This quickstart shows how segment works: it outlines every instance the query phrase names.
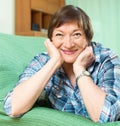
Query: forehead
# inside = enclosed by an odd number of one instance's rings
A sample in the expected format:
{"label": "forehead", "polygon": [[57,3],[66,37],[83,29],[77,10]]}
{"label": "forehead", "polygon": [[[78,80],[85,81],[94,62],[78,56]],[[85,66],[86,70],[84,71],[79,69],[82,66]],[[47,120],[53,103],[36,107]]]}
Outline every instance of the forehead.
{"label": "forehead", "polygon": [[77,21],[73,21],[71,22],[66,22],[61,25],[58,27],[54,28],[54,31],[52,32],[57,31],[63,31],[66,32],[64,31],[77,30],[82,30],[83,31],[81,27],[79,25]]}

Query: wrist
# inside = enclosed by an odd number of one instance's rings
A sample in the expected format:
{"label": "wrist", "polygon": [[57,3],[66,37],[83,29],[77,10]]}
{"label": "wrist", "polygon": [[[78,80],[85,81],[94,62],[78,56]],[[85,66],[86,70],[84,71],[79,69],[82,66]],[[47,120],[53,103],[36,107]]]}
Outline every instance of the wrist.
{"label": "wrist", "polygon": [[90,73],[88,71],[84,70],[85,71],[80,72],[76,78],[76,82],[78,83],[78,80],[84,76],[90,77]]}
{"label": "wrist", "polygon": [[58,69],[63,63],[63,60],[57,57],[52,57],[51,60]]}
{"label": "wrist", "polygon": [[79,74],[86,70],[84,67],[79,66],[75,68],[74,71],[76,77],[80,75]]}

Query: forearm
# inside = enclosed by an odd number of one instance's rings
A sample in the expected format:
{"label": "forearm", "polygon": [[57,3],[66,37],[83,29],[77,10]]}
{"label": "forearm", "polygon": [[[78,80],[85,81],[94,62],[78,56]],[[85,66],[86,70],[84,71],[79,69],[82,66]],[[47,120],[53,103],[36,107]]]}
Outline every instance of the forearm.
{"label": "forearm", "polygon": [[[88,113],[93,121],[97,122],[99,119],[102,108],[104,103],[105,97],[106,96],[105,92],[100,89],[93,81],[91,77],[86,75],[84,75],[80,77],[77,82],[78,82],[78,86],[80,90],[80,92],[81,94],[85,105]],[[85,48],[78,57],[74,63],[73,66],[74,71],[76,78],[83,73],[86,69],[87,68],[92,64],[93,64],[94,60],[95,60],[94,55],[92,48],[88,46],[88,47]]]}
{"label": "forearm", "polygon": [[102,108],[104,104],[105,96],[106,96],[105,92],[100,89],[99,87],[94,84],[92,79],[90,77],[84,76],[82,77],[78,80],[78,85],[80,89],[81,94],[87,110],[90,116],[93,121],[98,122]]}
{"label": "forearm", "polygon": [[23,114],[24,113],[30,109],[36,101],[46,85],[50,78],[59,66],[59,64],[58,60],[52,59],[50,59],[43,68],[39,71],[26,81],[25,81],[17,86],[14,90],[12,94],[12,102],[11,107],[12,105],[12,110],[11,114],[14,116],[15,115]]}

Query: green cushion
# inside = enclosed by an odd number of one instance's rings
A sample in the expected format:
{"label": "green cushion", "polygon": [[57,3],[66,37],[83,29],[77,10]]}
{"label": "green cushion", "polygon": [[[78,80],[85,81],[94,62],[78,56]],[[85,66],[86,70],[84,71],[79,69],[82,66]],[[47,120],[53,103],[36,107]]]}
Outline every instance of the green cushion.
{"label": "green cushion", "polygon": [[24,115],[23,116],[23,117],[17,119],[13,119],[9,117],[4,114],[0,114],[0,126],[120,126],[120,122],[105,123],[101,124],[99,123],[95,123],[90,120],[83,117],[78,116],[74,114],[63,112],[47,108],[41,107],[37,107],[28,112]]}
{"label": "green cushion", "polygon": [[46,38],[32,37],[25,37],[10,35],[0,34],[0,88],[2,88],[0,97],[0,101],[5,96],[6,92],[6,91],[10,90],[15,83],[17,82],[19,74],[22,72],[25,67],[30,61],[33,57],[35,55],[46,49],[45,48],[43,43],[45,39]]}
{"label": "green cushion", "polygon": [[36,107],[31,110],[18,119],[12,119],[5,114],[3,107],[3,102],[4,98],[8,91],[10,91],[16,83],[20,74],[35,55],[45,50],[44,44],[45,38],[39,37],[29,37],[12,35],[4,34],[0,33],[0,126],[48,126],[119,126],[120,124],[119,122],[107,123],[99,124],[92,121],[83,117],[78,116],[74,114],[62,112],[48,108],[42,107]]}

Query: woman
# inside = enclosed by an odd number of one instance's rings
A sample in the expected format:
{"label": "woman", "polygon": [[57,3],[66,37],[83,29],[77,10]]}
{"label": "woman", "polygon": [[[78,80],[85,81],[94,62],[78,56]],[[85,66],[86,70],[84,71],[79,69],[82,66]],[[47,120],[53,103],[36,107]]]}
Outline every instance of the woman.
{"label": "woman", "polygon": [[114,54],[111,50],[107,48],[103,48],[101,44],[97,43],[91,41],[93,36],[93,32],[89,17],[87,15],[84,11],[77,7],[71,5],[67,5],[58,10],[53,16],[49,25],[48,32],[48,39],[44,42],[47,49],[47,53],[43,53],[36,56],[27,67],[20,77],[20,79],[18,83],[12,91],[6,96],[5,101],[4,107],[7,114],[13,117],[19,116],[30,110],[35,104],[39,103],[39,99],[42,94],[43,90],[47,96],[49,101],[52,108],[63,111],[74,113],[78,115],[84,116],[91,119],[95,122],[108,122],[117,120],[120,116],[120,78],[119,80],[120,72],[120,62],[116,54]]}

